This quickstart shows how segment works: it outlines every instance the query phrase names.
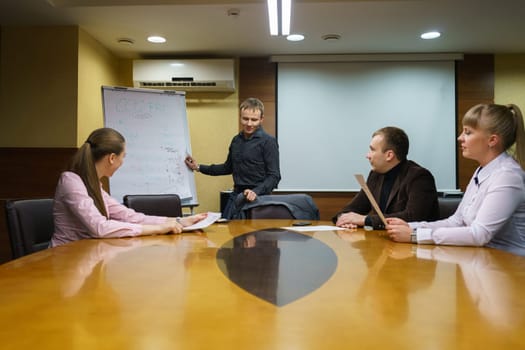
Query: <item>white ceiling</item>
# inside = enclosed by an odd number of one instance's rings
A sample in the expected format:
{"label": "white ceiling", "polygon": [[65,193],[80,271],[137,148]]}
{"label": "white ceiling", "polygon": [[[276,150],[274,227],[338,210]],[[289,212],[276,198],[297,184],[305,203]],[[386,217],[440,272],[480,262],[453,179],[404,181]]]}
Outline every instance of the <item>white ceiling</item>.
{"label": "white ceiling", "polygon": [[[57,25],[77,25],[99,41],[119,57],[220,56],[253,56],[287,54],[413,53],[430,52],[485,53],[508,53],[525,52],[525,0],[408,0],[404,1],[384,0],[293,0],[292,32],[304,34],[306,38],[303,42],[289,42],[283,37],[273,37],[269,35],[266,0],[39,0],[0,0],[0,26]],[[420,39],[419,34],[428,30],[440,30],[443,34],[441,38],[429,41]],[[146,41],[147,35],[163,35],[169,40],[164,44],[151,44]],[[324,34],[340,34],[341,40],[333,42],[321,40]],[[134,41],[133,45],[117,43],[118,38],[128,38]],[[228,9],[239,9],[239,16],[228,16]]]}

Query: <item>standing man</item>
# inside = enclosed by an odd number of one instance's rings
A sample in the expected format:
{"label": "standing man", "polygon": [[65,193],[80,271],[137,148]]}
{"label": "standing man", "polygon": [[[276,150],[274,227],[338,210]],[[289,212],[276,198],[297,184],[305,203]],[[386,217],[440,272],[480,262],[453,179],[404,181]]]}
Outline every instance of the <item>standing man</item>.
{"label": "standing man", "polygon": [[[385,217],[400,217],[407,221],[430,221],[438,219],[439,213],[437,194],[434,177],[428,170],[411,161],[406,159],[409,148],[409,142],[408,137],[402,129],[395,127],[384,127],[373,133],[367,156],[372,169],[367,180],[367,184]],[[338,227],[354,228],[358,226],[369,226],[375,229],[384,229],[384,225],[376,213],[371,214],[372,206],[365,193],[362,189],[352,201],[331,219]]]}
{"label": "standing man", "polygon": [[269,194],[276,188],[281,178],[279,163],[279,151],[276,139],[265,132],[262,127],[264,112],[264,105],[258,98],[249,98],[240,104],[240,121],[242,128],[241,132],[232,139],[226,161],[221,164],[204,165],[198,163],[190,155],[185,159],[185,163],[191,170],[214,176],[233,174],[234,188],[226,206],[223,216],[228,219],[235,218],[242,205],[245,201],[251,202],[257,199],[257,196]]}

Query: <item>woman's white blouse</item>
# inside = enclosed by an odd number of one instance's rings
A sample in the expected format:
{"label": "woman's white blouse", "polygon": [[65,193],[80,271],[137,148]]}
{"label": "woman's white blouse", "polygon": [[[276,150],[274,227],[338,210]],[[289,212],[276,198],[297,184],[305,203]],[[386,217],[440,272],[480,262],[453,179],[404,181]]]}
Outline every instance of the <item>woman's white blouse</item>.
{"label": "woman's white blouse", "polygon": [[[410,223],[411,227],[417,229],[417,237],[418,243],[430,243],[450,245],[488,246],[512,252],[521,255],[525,255],[525,173],[514,159],[504,152],[484,167],[476,170],[468,185],[463,198],[456,212],[449,218],[433,222],[420,222]],[[478,179],[478,184],[474,179],[476,175]]]}

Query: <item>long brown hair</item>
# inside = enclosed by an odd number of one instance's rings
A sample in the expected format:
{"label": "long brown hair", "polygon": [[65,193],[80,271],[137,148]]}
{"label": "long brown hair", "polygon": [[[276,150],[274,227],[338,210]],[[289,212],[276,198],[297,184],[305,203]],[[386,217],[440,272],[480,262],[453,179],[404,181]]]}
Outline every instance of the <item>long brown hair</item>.
{"label": "long brown hair", "polygon": [[109,128],[101,128],[93,131],[89,136],[84,144],[78,149],[71,162],[69,170],[80,176],[86,187],[89,195],[93,200],[95,205],[102,215],[108,217],[102,196],[100,181],[97,175],[95,163],[101,159],[106,155],[114,153],[119,156],[124,150],[125,140],[123,136],[116,130]]}
{"label": "long brown hair", "polygon": [[478,104],[470,109],[465,115],[463,119],[463,124],[475,128],[480,128],[489,132],[500,136],[502,141],[503,150],[508,151],[515,144],[514,157],[524,170],[525,168],[525,136],[524,123],[522,113],[518,106],[511,104],[506,105],[492,104]]}

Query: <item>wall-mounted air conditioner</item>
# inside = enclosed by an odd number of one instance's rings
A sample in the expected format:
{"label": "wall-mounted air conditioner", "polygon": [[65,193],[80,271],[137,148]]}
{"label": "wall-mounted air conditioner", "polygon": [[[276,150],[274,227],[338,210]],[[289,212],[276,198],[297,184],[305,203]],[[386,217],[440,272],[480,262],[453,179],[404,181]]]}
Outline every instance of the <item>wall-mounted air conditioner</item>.
{"label": "wall-mounted air conditioner", "polygon": [[234,74],[235,68],[233,59],[151,59],[147,60],[133,60],[133,77],[134,87],[168,90],[195,91],[222,91],[231,92],[235,91],[235,85]]}

